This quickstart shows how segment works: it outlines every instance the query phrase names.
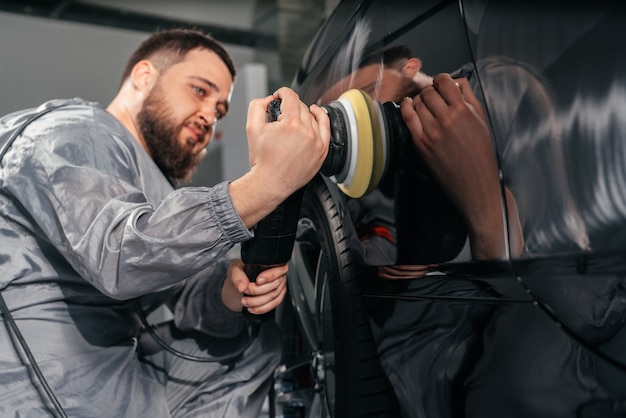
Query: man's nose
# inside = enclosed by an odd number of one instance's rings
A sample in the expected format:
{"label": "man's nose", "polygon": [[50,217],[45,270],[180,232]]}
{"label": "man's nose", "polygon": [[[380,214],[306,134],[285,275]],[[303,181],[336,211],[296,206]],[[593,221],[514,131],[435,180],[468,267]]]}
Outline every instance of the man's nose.
{"label": "man's nose", "polygon": [[217,117],[209,118],[211,117],[206,116],[202,114],[201,113],[200,118],[202,121],[203,126],[207,131],[209,128],[213,128],[216,125],[217,121]]}
{"label": "man's nose", "polygon": [[214,105],[206,104],[201,110],[200,117],[207,126],[214,126],[217,122],[218,119],[216,107]]}

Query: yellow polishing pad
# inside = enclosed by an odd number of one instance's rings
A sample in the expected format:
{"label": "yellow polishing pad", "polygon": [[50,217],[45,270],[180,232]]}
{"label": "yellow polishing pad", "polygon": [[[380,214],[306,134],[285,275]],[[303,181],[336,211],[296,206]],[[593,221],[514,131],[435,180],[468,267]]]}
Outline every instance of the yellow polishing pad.
{"label": "yellow polishing pad", "polygon": [[354,115],[354,122],[356,129],[356,138],[351,139],[356,151],[356,159],[354,163],[354,174],[344,182],[337,185],[347,195],[354,198],[359,198],[371,191],[370,186],[374,169],[374,135],[372,127],[372,120],[368,104],[365,93],[356,89],[352,89],[347,91],[340,96],[339,101],[345,104],[348,112],[352,111]]}

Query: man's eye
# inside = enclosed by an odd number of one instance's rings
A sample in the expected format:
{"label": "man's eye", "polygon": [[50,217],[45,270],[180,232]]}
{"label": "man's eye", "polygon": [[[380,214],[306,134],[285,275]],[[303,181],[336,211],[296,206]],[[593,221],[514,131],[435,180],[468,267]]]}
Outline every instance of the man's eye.
{"label": "man's eye", "polygon": [[227,111],[224,109],[216,109],[216,116],[217,120],[221,120],[222,118],[226,116]]}
{"label": "man's eye", "polygon": [[199,95],[204,96],[205,96],[206,92],[203,88],[195,86],[193,86],[194,91]]}

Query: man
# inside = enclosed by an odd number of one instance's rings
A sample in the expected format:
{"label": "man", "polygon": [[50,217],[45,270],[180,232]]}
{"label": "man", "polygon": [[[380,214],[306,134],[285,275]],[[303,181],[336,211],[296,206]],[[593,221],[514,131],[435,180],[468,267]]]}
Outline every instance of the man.
{"label": "man", "polygon": [[[329,121],[321,107],[304,105],[293,91],[283,87],[271,96],[250,102],[247,125],[251,170],[238,179],[211,187],[173,187],[177,182],[189,179],[205,152],[218,121],[227,114],[236,71],[229,54],[213,38],[188,29],[157,32],[141,45],[127,63],[119,93],[104,111],[98,104],[76,99],[51,101],[36,109],[15,112],[0,121],[0,294],[8,307],[2,311],[6,326],[0,330],[0,415],[5,416],[39,416],[51,414],[81,417],[257,416],[269,379],[280,358],[279,342],[269,324],[239,358],[229,363],[195,362],[174,356],[168,350],[140,352],[137,301],[146,312],[167,302],[174,315],[172,349],[201,358],[214,339],[237,337],[248,328],[243,308],[253,315],[269,312],[284,300],[286,265],[261,272],[255,284],[248,281],[241,262],[223,257],[231,247],[252,237],[251,228],[293,192],[307,183],[318,171],[328,151]],[[264,121],[267,104],[280,97],[282,114],[274,124]],[[16,332],[21,333],[25,342],[18,344]]]}

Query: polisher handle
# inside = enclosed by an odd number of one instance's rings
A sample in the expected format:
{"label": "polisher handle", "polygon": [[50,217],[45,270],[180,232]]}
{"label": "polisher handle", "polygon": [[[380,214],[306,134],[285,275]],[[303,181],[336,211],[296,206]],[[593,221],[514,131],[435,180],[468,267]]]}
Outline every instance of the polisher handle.
{"label": "polisher handle", "polygon": [[267,114],[267,122],[273,122],[277,120],[279,115],[280,115],[280,107],[281,101],[280,99],[276,99],[271,101],[268,107]]}
{"label": "polisher handle", "polygon": [[[255,225],[253,238],[241,244],[241,258],[244,263],[244,269],[250,281],[255,282],[261,272],[274,266],[285,264],[289,261],[294,246],[300,210],[304,189],[302,188],[290,196],[273,211]],[[251,321],[264,321],[274,317],[274,311],[261,315],[253,315],[245,311]]]}
{"label": "polisher handle", "polygon": [[300,189],[290,196],[284,201],[271,213],[256,224],[254,228],[254,237],[249,240],[242,243],[241,248],[241,256],[242,260],[245,264],[256,265],[264,265],[269,267],[286,263],[290,260],[295,239],[300,210],[304,189]]}
{"label": "polisher handle", "polygon": [[[241,258],[244,263],[244,270],[248,276],[249,280],[254,282],[261,272],[274,266],[285,264],[290,260],[293,249],[304,189],[302,188],[291,195],[272,212],[254,226],[254,237],[241,244]],[[268,123],[276,120],[280,114],[280,100],[273,100],[268,107],[267,117]],[[254,321],[262,321],[273,318],[273,311],[263,315],[253,315],[245,311],[250,319]]]}

